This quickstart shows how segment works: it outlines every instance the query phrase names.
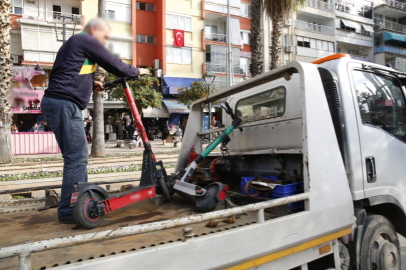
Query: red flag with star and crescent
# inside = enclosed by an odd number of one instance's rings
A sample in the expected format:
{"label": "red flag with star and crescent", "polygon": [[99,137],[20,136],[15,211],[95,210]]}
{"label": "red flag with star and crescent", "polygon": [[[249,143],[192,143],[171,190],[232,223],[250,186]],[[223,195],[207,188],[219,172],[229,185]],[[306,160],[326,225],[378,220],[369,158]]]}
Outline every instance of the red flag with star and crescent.
{"label": "red flag with star and crescent", "polygon": [[174,46],[180,47],[184,47],[184,32],[183,30],[179,30],[175,29],[174,32]]}

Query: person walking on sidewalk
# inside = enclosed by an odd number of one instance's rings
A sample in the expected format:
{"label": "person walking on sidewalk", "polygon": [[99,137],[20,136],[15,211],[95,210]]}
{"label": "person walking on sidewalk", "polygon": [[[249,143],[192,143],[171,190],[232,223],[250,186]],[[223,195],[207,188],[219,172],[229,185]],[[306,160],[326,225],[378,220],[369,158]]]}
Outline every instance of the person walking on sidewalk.
{"label": "person walking on sidewalk", "polygon": [[61,223],[68,224],[74,224],[73,209],[69,207],[71,195],[74,191],[74,182],[87,182],[87,174],[88,152],[86,136],[83,130],[83,123],[81,111],[87,107],[93,90],[100,91],[104,90],[100,82],[93,81],[97,64],[109,72],[119,77],[133,77],[150,73],[145,69],[138,69],[121,61],[104,47],[110,35],[110,27],[102,18],[95,18],[88,22],[83,32],[71,37],[62,45],[57,54],[50,77],[48,87],[41,102],[41,110],[45,120],[54,133],[64,159],[64,163],[61,196],[58,209],[58,218]]}

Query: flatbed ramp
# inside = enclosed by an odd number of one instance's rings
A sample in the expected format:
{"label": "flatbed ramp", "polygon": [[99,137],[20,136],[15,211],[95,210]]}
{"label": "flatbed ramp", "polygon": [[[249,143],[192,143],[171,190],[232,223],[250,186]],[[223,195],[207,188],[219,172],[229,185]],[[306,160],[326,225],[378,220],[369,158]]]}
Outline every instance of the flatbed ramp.
{"label": "flatbed ramp", "polygon": [[[171,202],[158,206],[153,205],[149,202],[144,202],[121,209],[106,215],[100,227],[92,230],[85,230],[74,225],[60,224],[57,219],[57,212],[56,208],[38,212],[37,208],[43,206],[43,202],[8,204],[0,206],[0,247],[14,246],[31,242],[77,235],[114,229],[121,227],[143,224],[177,218],[185,217],[196,214],[193,203],[189,203],[178,195],[174,195]],[[234,224],[219,223],[216,228],[206,227],[207,222],[197,223],[192,225],[184,226],[135,235],[94,242],[49,250],[32,254],[32,269],[47,269],[80,261],[85,261],[126,252],[134,252],[148,248],[178,241],[184,241],[183,231],[184,227],[193,227],[194,237],[217,233],[257,222],[257,216],[255,212],[239,215]],[[17,256],[0,260],[0,269],[19,269],[19,260]],[[224,203],[219,203],[216,210],[225,209]],[[265,220],[270,219],[273,214],[265,212]]]}

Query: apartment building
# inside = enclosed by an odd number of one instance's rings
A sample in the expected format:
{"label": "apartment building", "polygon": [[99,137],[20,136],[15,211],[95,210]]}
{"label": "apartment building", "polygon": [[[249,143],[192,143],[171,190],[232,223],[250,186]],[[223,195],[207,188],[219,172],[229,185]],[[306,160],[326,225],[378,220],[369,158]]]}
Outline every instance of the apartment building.
{"label": "apartment building", "polygon": [[406,2],[383,0],[379,1],[376,1],[374,10],[375,34],[375,47],[374,51],[375,55],[375,62],[384,65],[390,64],[394,68],[406,72]]}
{"label": "apartment building", "polygon": [[[202,28],[202,43],[201,47],[204,52],[204,62],[202,66],[202,74],[206,71],[211,71],[215,72],[216,76],[214,83],[214,89],[220,89],[227,86],[227,60],[228,42],[230,39],[232,54],[231,59],[232,71],[231,80],[232,84],[238,83],[250,76],[249,70],[249,66],[251,62],[250,33],[251,26],[250,11],[250,0],[229,0],[230,8],[230,17],[229,26],[227,24],[227,0],[205,0],[201,2],[202,8],[202,15],[201,19],[204,20],[204,28]],[[227,36],[227,26],[229,29],[229,36]]]}

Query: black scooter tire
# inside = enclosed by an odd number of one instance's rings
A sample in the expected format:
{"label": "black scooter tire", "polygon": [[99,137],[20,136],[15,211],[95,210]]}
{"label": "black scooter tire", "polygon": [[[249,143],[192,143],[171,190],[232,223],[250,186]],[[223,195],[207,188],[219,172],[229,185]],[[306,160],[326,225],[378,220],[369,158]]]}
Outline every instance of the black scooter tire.
{"label": "black scooter tire", "polygon": [[77,225],[83,228],[88,229],[93,229],[99,226],[102,221],[104,217],[104,215],[99,216],[96,218],[92,218],[90,215],[89,210],[91,206],[88,204],[91,203],[96,199],[97,201],[102,200],[102,196],[97,193],[98,192],[93,192],[93,193],[97,198],[92,198],[89,192],[85,192],[83,193],[82,193],[73,209],[73,214]]}
{"label": "black scooter tire", "polygon": [[157,183],[159,187],[161,195],[164,197],[165,201],[166,202],[170,202],[171,196],[171,195],[169,191],[164,178],[163,177],[159,177],[158,179],[157,177]]}
{"label": "black scooter tire", "polygon": [[218,192],[218,188],[220,188],[216,185],[211,185],[213,186],[208,187],[205,195],[197,198],[196,201],[196,211],[205,213],[214,210],[218,203],[218,201],[216,197]]}

